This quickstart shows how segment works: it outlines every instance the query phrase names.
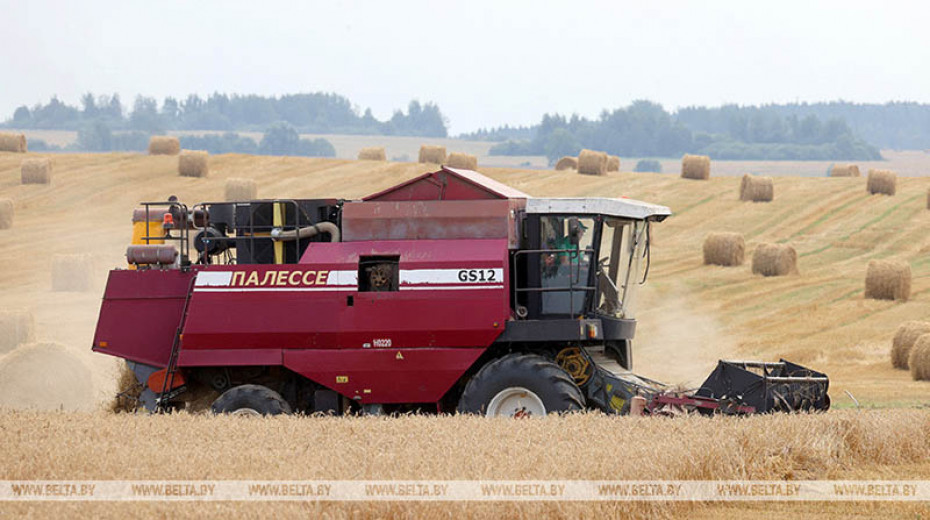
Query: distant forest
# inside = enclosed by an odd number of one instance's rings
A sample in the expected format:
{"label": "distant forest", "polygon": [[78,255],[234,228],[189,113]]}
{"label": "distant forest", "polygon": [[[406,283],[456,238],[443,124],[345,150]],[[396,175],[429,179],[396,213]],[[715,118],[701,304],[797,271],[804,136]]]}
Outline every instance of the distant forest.
{"label": "distant forest", "polygon": [[[699,153],[720,159],[797,160],[881,160],[879,148],[874,145],[889,146],[888,141],[868,141],[845,120],[845,112],[835,107],[844,106],[839,103],[823,106],[835,106],[831,111],[824,111],[830,118],[803,111],[804,105],[750,107],[726,106],[715,108],[693,107],[671,114],[660,105],[649,101],[636,101],[628,107],[604,112],[595,120],[575,116],[544,115],[540,123],[532,127],[503,127],[475,132],[461,137],[501,142],[490,149],[493,155],[546,155],[552,162],[565,155],[576,155],[581,148],[596,149],[623,156],[677,157],[685,153]],[[923,135],[922,139],[912,138],[909,142],[914,146],[921,142],[930,147],[930,117],[926,118],[925,129],[901,114],[896,105],[886,105],[889,109],[885,115],[876,110],[872,119],[856,117],[855,121],[872,121],[871,133],[878,136],[883,128],[895,128],[890,114],[895,114],[914,135]],[[851,113],[857,114],[863,105],[846,104]]]}
{"label": "distant forest", "polygon": [[40,103],[32,107],[20,106],[4,126],[13,128],[78,130],[96,122],[103,122],[113,131],[127,130],[154,133],[177,130],[264,131],[274,123],[285,122],[301,133],[319,133],[447,137],[446,122],[438,107],[432,103],[409,102],[406,113],[397,109],[388,121],[378,121],[367,108],[361,115],[346,97],[329,93],[312,93],[265,97],[256,95],[231,95],[215,93],[204,99],[194,93],[181,100],[167,96],[160,104],[155,98],[138,96],[131,107],[125,107],[118,94],[96,96],[90,92],[81,98],[80,106],[70,106],[54,97],[46,104]]}
{"label": "distant forest", "polygon": [[[911,103],[864,104],[841,102],[752,106],[688,107],[671,113],[652,101],[636,101],[627,107],[604,111],[595,119],[546,113],[538,125],[526,126],[505,126],[461,134],[458,138],[496,142],[490,153],[498,155],[545,155],[552,161],[590,147],[617,155],[647,157],[678,157],[685,153],[698,153],[721,159],[800,160],[881,160],[879,149],[930,149],[930,105]],[[397,109],[389,120],[379,122],[368,109],[361,113],[346,97],[330,93],[310,93],[275,96],[213,94],[205,98],[192,94],[181,100],[169,97],[161,101],[138,95],[130,107],[124,106],[118,95],[95,95],[87,93],[78,106],[67,105],[54,97],[47,103],[19,107],[3,125],[9,128],[77,130],[80,138],[70,149],[97,151],[144,149],[148,136],[172,130],[224,130],[223,135],[184,138],[184,145],[219,152],[262,153],[279,148],[240,136],[236,132],[269,132],[276,128],[276,135],[310,133],[447,137],[447,121],[436,104],[411,101],[405,111]],[[301,141],[285,147],[304,154],[329,155],[332,147],[320,141],[313,145]],[[33,139],[32,149],[56,149]]]}

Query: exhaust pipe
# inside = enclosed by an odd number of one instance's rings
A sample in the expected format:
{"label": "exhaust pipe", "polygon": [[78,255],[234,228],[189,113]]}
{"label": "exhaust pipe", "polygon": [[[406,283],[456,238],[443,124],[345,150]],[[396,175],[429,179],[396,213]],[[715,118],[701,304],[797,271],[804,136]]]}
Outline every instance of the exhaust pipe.
{"label": "exhaust pipe", "polygon": [[307,239],[322,233],[330,235],[330,242],[341,242],[341,234],[337,225],[331,222],[322,222],[295,230],[284,231],[280,228],[274,228],[271,232],[272,239],[283,242]]}

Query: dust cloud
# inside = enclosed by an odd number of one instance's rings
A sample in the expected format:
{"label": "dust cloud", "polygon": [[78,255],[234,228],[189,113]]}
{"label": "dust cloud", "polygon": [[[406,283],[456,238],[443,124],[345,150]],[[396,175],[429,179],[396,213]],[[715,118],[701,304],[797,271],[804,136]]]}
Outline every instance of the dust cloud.
{"label": "dust cloud", "polygon": [[662,290],[646,285],[639,294],[636,335],[633,344],[633,371],[639,375],[670,384],[691,388],[697,388],[714,369],[719,359],[733,357],[737,350],[738,343],[735,337],[728,334],[711,309],[699,308],[699,297],[690,295],[687,290],[679,287]]}

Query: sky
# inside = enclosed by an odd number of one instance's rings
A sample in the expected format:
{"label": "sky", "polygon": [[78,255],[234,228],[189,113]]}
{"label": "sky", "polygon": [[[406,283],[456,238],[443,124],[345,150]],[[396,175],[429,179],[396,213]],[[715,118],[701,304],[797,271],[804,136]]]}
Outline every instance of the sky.
{"label": "sky", "polygon": [[127,106],[137,94],[159,98],[216,92],[270,95],[322,91],[343,94],[362,111],[368,107],[381,120],[413,99],[439,104],[453,134],[505,124],[535,125],[546,112],[597,117],[602,110],[623,107],[638,99],[650,99],[672,110],[683,106],[843,100],[857,102],[930,101],[930,4],[924,2],[784,1],[777,2],[644,0],[634,1],[350,1],[118,1],[84,2],[33,0],[0,0],[3,23],[0,45],[0,120],[9,119],[17,106],[45,102],[53,95],[76,106],[82,93],[119,93]]}

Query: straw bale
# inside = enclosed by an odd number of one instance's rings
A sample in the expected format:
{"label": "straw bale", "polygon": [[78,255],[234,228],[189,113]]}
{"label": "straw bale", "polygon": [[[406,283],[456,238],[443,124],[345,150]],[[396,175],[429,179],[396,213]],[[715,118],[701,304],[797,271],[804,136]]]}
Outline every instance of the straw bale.
{"label": "straw bale", "polygon": [[741,234],[729,232],[717,232],[708,234],[705,238],[703,245],[703,250],[704,264],[726,266],[736,266],[740,265],[744,262],[745,250],[745,241]]}
{"label": "straw bale", "polygon": [[80,292],[87,291],[91,288],[93,276],[93,263],[91,255],[81,254],[62,254],[53,256],[52,261],[52,290],[58,292]]}
{"label": "straw bale", "polygon": [[607,172],[619,172],[620,168],[620,159],[618,156],[608,155]]}
{"label": "straw bale", "polygon": [[418,162],[423,163],[442,164],[446,162],[446,149],[444,146],[436,145],[421,145],[419,155]]}
{"label": "straw bale", "polygon": [[51,159],[46,158],[29,158],[23,160],[21,164],[21,184],[49,184],[51,179],[52,167]]}
{"label": "straw bale", "polygon": [[860,171],[857,165],[851,164],[835,164],[831,170],[830,177],[860,177]]}
{"label": "straw bale", "polygon": [[608,155],[604,152],[600,152],[592,150],[584,149],[579,153],[578,162],[578,173],[582,174],[599,175],[606,175],[607,171]]}
{"label": "straw bale", "polygon": [[9,310],[5,311],[0,311],[0,354],[4,354],[17,348],[20,344],[27,343],[34,341],[35,333],[34,318],[30,312],[22,310]]}
{"label": "straw bale", "polygon": [[783,276],[791,274],[797,274],[798,270],[797,265],[797,255],[796,251],[792,246],[785,244],[762,243],[756,247],[753,254],[752,269],[753,274],[760,274],[764,276]]}
{"label": "straw bale", "polygon": [[27,152],[27,141],[24,134],[4,133],[0,133],[0,152],[6,152],[23,153]]}
{"label": "straw bale", "polygon": [[385,147],[364,147],[359,151],[358,156],[358,160],[365,160],[386,161],[386,152]]}
{"label": "straw bale", "polygon": [[865,283],[865,298],[907,301],[910,295],[911,281],[911,268],[906,262],[894,260],[871,260],[868,265]]}
{"label": "straw bale", "polygon": [[769,202],[773,200],[774,194],[774,186],[773,179],[769,177],[755,176],[748,174],[743,176],[740,187],[740,200],[744,201],[761,202]]}
{"label": "straw bale", "polygon": [[930,333],[930,322],[914,320],[905,322],[899,326],[893,338],[892,343],[891,355],[892,367],[900,369],[908,369],[908,359],[912,348],[914,344],[920,336]]}
{"label": "straw bale", "polygon": [[446,165],[453,168],[472,170],[476,170],[478,165],[476,156],[469,154],[457,152],[452,152],[448,157],[446,161]]}
{"label": "straw bale", "polygon": [[884,194],[892,196],[896,193],[896,173],[889,170],[870,169],[868,173],[867,184],[867,191],[871,194]]}
{"label": "straw bale", "polygon": [[707,156],[693,155],[685,154],[682,159],[682,168],[681,177],[684,178],[700,180],[707,180],[710,176],[710,158]]}
{"label": "straw bale", "polygon": [[930,333],[919,336],[909,354],[908,364],[913,380],[930,380]]}
{"label": "straw bale", "polygon": [[93,409],[95,404],[91,372],[80,358],[59,344],[51,343],[30,343],[21,346],[0,360],[0,408],[77,411]]}
{"label": "straw bale", "polygon": [[246,178],[228,178],[225,183],[225,201],[248,201],[257,199],[257,185],[255,180]]}
{"label": "straw bale", "polygon": [[557,162],[555,166],[555,170],[559,171],[566,170],[578,170],[578,160],[576,157],[568,156],[564,156]]}
{"label": "straw bale", "polygon": [[0,229],[7,229],[12,228],[14,216],[14,204],[12,199],[4,198],[0,200]]}
{"label": "straw bale", "polygon": [[178,155],[180,152],[180,143],[178,137],[166,136],[151,136],[148,151],[150,155]]}
{"label": "straw bale", "polygon": [[205,151],[191,150],[183,150],[179,155],[178,171],[181,176],[202,178],[207,177],[209,172],[208,165],[209,154]]}

